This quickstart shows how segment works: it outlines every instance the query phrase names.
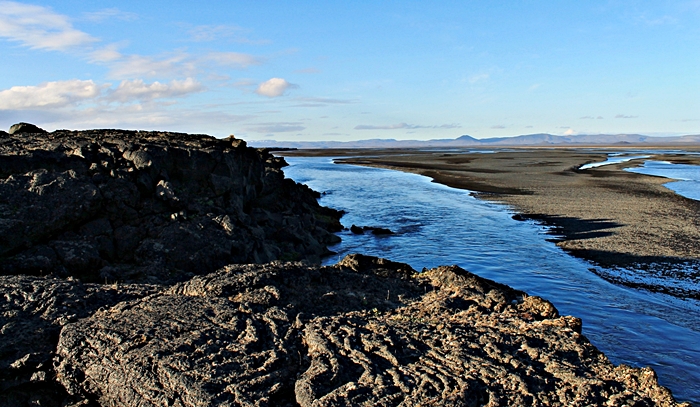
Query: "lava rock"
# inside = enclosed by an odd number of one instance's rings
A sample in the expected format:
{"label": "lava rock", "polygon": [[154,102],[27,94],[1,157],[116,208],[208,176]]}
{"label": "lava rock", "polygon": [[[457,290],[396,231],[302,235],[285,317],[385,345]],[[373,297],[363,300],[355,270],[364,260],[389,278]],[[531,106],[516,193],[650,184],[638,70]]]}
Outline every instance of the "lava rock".
{"label": "lava rock", "polygon": [[392,235],[395,233],[389,229],[385,228],[377,227],[366,226],[360,227],[353,224],[350,229],[351,232],[355,234],[364,234],[365,231],[368,231],[375,235]]}
{"label": "lava rock", "polygon": [[364,234],[364,229],[353,224],[350,229],[350,231],[354,234]]}
{"label": "lava rock", "polygon": [[45,130],[33,124],[21,122],[11,126],[9,130],[10,135],[26,133],[47,133]]}
{"label": "lava rock", "polygon": [[63,326],[89,316],[102,307],[109,307],[124,301],[142,297],[157,292],[161,287],[150,285],[107,285],[85,284],[75,280],[27,276],[0,276],[0,350],[0,405],[7,406],[40,405],[45,406],[61,406],[62,401],[68,397],[65,389],[54,380],[56,375],[52,365],[60,331]]}
{"label": "lava rock", "polygon": [[395,233],[389,229],[385,228],[377,227],[366,227],[365,230],[371,230],[372,234],[377,235],[392,235]]}
{"label": "lava rock", "polygon": [[677,406],[668,390],[658,385],[653,370],[612,365],[581,333],[579,319],[560,315],[549,302],[477,276],[455,266],[436,268],[420,274],[407,265],[365,256],[351,255],[333,267],[311,267],[298,263],[228,266],[208,276],[199,276],[151,296],[121,303],[63,327],[57,349],[56,376],[74,402],[91,401],[101,406],[128,405],[248,405],[252,406],[421,405],[640,405]]}
{"label": "lava rock", "polygon": [[[210,272],[231,263],[260,263],[278,259],[304,260],[317,263],[329,252],[327,246],[340,240],[333,233],[341,229],[339,212],[318,205],[316,192],[285,177],[281,169],[287,163],[265,151],[249,148],[241,139],[222,140],[203,135],[115,130],[61,131],[49,133],[31,132],[5,139],[0,144],[0,255],[0,274],[13,274],[73,276],[89,282],[116,281],[172,283]],[[19,126],[15,131],[30,131],[29,126]]]}

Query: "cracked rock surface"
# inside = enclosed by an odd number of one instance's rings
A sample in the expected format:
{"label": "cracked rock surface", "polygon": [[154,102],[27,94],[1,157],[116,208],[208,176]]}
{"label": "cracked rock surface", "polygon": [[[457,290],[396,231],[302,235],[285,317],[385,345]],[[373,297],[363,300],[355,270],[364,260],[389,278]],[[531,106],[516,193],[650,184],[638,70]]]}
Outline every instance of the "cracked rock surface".
{"label": "cracked rock surface", "polygon": [[5,406],[40,405],[60,405],[60,401],[67,396],[64,388],[56,383],[53,361],[60,331],[64,325],[92,315],[100,307],[110,307],[123,301],[140,298],[157,291],[163,287],[143,284],[112,285],[84,284],[76,280],[29,276],[0,276],[0,405]]}
{"label": "cracked rock surface", "polygon": [[580,319],[560,315],[549,302],[472,274],[457,267],[440,267],[417,275],[408,265],[352,254],[333,267],[311,267],[296,263],[274,263],[263,265],[233,265],[145,297],[121,303],[63,327],[57,346],[56,377],[69,393],[71,402],[104,406],[136,405],[141,406],[230,406],[445,405],[487,406],[524,405],[677,406],[670,392],[657,384],[653,370],[612,365],[580,332]]}

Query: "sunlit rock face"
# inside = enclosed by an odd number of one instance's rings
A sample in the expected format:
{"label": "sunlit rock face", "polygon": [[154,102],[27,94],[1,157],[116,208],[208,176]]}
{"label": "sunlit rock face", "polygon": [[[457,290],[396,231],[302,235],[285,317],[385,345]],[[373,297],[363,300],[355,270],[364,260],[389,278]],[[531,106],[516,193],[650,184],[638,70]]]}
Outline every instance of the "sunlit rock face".
{"label": "sunlit rock face", "polygon": [[441,406],[522,405],[676,405],[669,391],[658,385],[653,370],[614,366],[580,333],[581,320],[559,314],[549,302],[477,276],[455,266],[437,268],[418,274],[405,264],[351,254],[336,265],[318,268],[296,263],[229,266],[207,276],[200,276],[143,299],[123,302],[63,328],[57,347],[56,377],[74,400],[92,400],[104,406],[129,405],[153,406],[164,405],[193,406],[216,405],[240,406],[435,405]]}

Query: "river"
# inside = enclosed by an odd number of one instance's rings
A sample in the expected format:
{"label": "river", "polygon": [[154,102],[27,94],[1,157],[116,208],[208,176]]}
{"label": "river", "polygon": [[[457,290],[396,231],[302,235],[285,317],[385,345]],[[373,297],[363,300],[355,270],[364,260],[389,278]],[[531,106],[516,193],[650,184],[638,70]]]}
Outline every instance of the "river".
{"label": "river", "polygon": [[407,263],[419,270],[447,264],[455,264],[479,275],[550,300],[562,313],[582,318],[584,335],[616,364],[624,363],[633,366],[651,366],[657,373],[661,384],[671,389],[677,399],[700,405],[700,302],[611,284],[596,275],[596,266],[567,254],[550,241],[551,237],[545,228],[533,222],[514,221],[511,217],[514,213],[505,205],[479,200],[466,191],[451,188],[431,182],[429,178],[390,170],[334,164],[330,158],[300,157],[285,157],[290,166],[283,169],[287,176],[322,193],[320,204],[348,212],[341,221],[347,228],[351,225],[385,227],[397,233],[389,236],[355,235],[348,231],[339,232],[342,242],[329,248],[338,253],[325,261],[330,265],[346,254],[358,252]]}

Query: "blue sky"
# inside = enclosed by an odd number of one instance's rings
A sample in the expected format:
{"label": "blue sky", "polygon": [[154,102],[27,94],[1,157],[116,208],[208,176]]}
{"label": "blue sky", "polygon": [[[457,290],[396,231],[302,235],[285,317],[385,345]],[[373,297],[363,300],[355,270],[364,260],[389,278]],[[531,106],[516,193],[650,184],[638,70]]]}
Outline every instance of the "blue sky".
{"label": "blue sky", "polygon": [[670,1],[442,1],[424,2],[402,1],[249,2],[231,1],[49,1],[17,2],[0,1],[0,129],[25,120],[49,129],[111,128],[181,131],[225,137],[231,134],[250,140],[352,140],[374,138],[417,139],[454,138],[466,134],[479,138],[538,133],[564,134],[633,133],[668,135],[700,133],[700,0]]}

